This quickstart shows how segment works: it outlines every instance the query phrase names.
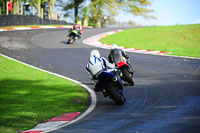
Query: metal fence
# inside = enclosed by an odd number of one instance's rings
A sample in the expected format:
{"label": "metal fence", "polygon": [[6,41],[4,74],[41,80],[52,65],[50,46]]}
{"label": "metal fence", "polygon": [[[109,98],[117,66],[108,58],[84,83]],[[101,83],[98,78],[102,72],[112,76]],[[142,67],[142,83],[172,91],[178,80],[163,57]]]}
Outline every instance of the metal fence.
{"label": "metal fence", "polygon": [[8,26],[21,25],[55,25],[53,24],[64,25],[69,23],[66,23],[66,21],[51,20],[47,19],[42,19],[36,16],[32,15],[0,15],[0,27]]}

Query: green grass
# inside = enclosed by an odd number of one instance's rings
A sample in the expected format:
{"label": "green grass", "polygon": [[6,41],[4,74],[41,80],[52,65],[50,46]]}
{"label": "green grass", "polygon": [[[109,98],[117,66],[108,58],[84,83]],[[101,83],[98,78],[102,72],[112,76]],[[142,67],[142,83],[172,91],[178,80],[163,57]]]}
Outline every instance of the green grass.
{"label": "green grass", "polygon": [[0,132],[4,133],[7,132],[18,132],[30,129],[39,123],[50,119],[68,112],[77,112],[84,111],[88,106],[88,95],[85,89],[74,83],[65,79],[40,71],[0,56]]}
{"label": "green grass", "polygon": [[200,57],[200,24],[195,24],[193,25],[185,25],[169,26],[149,27],[125,30],[116,34],[114,34],[105,38],[101,39],[100,42],[108,44],[118,44],[118,45],[132,48],[152,50],[165,51],[169,52],[169,54],[181,56]]}

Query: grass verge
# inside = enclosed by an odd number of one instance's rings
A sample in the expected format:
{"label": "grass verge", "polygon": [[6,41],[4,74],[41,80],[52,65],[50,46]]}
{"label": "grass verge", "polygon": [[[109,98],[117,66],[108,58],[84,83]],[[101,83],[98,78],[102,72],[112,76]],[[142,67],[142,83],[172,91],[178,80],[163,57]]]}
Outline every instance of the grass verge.
{"label": "grass verge", "polygon": [[65,79],[37,70],[14,61],[8,59],[4,57],[0,56],[0,119],[0,132],[4,133],[7,132],[11,132],[15,133],[30,129],[39,123],[50,119],[68,112],[80,112],[85,110],[88,106],[88,95],[85,89],[74,83]]}
{"label": "grass verge", "polygon": [[143,49],[150,50],[165,51],[170,52],[167,54],[182,56],[196,57],[200,57],[200,24],[196,24],[192,25],[184,25],[168,26],[148,27],[133,29],[124,30],[124,31],[112,35],[101,39],[100,42],[108,44],[117,44],[121,46],[129,47],[130,48]]}

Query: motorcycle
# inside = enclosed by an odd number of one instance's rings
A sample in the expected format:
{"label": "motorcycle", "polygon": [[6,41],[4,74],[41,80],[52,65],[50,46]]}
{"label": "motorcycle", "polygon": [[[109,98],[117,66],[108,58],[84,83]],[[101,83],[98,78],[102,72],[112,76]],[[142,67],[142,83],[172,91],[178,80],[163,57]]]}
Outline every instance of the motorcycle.
{"label": "motorcycle", "polygon": [[130,63],[127,63],[126,59],[124,59],[126,58],[122,56],[120,50],[117,49],[112,52],[111,53],[111,57],[113,61],[116,66],[122,73],[122,77],[121,77],[123,81],[128,82],[128,84],[132,86],[133,84],[134,86],[133,75],[134,72],[131,66],[130,67]]}
{"label": "motorcycle", "polygon": [[78,37],[79,34],[77,30],[74,29],[69,31],[70,32],[68,36],[67,37],[67,41],[68,39],[67,44],[72,44],[76,39],[77,41]]}
{"label": "motorcycle", "polygon": [[126,98],[124,96],[124,88],[120,77],[118,73],[119,73],[119,70],[114,70],[116,71],[107,72],[109,71],[102,71],[97,77],[98,83],[105,98],[106,97],[108,96],[116,102],[117,103],[115,104],[122,105],[126,102]]}

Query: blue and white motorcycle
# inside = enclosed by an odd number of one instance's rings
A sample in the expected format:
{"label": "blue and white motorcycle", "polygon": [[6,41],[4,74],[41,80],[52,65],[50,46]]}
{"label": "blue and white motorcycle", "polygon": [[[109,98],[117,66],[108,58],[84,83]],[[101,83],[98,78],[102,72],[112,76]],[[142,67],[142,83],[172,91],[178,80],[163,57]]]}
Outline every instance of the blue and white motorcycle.
{"label": "blue and white motorcycle", "polygon": [[98,76],[97,74],[98,85],[99,85],[104,96],[106,97],[108,96],[116,102],[116,104],[121,105],[122,105],[126,102],[126,98],[124,96],[124,87],[122,83],[122,81],[120,77],[119,70],[115,69],[117,70],[109,72],[107,71],[102,71]]}

